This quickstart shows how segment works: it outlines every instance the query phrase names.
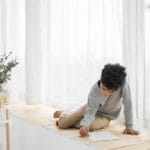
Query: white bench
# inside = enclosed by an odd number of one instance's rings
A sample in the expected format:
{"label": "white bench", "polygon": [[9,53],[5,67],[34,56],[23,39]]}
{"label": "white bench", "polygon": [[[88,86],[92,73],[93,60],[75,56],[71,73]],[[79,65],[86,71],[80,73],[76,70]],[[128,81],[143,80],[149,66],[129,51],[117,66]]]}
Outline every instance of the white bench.
{"label": "white bench", "polygon": [[[139,136],[123,135],[121,132],[123,131],[124,127],[117,122],[112,122],[108,128],[102,130],[106,130],[111,132],[118,137],[119,137],[119,140],[107,141],[99,141],[95,142],[91,141],[88,137],[84,138],[79,137],[79,134],[77,129],[72,129],[62,130],[57,128],[55,124],[55,119],[52,118],[52,113],[53,113],[55,109],[39,105],[37,106],[21,105],[17,106],[12,109],[11,112],[10,119],[11,117],[11,127],[10,131],[11,139],[10,138],[11,145],[11,150],[108,150],[130,150],[134,149],[139,150],[142,146],[142,150],[147,150],[150,146],[150,134],[147,132],[142,132]],[[0,145],[0,150],[4,150],[5,150],[4,145],[2,149],[2,142]]]}

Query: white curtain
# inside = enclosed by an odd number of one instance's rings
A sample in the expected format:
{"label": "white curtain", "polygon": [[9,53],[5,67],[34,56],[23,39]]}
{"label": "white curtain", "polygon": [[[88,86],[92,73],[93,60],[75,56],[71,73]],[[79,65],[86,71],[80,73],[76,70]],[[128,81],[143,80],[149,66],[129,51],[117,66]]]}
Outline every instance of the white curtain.
{"label": "white curtain", "polygon": [[[14,69],[12,80],[10,85],[11,89],[11,98],[16,100],[23,101],[29,104],[37,104],[41,103],[45,104],[62,105],[75,105],[85,103],[87,99],[87,95],[91,87],[100,77],[100,72],[105,63],[114,63],[118,62],[125,65],[127,67],[132,94],[134,115],[135,121],[140,123],[141,127],[145,118],[148,123],[149,119],[148,97],[149,99],[148,90],[148,69],[149,64],[148,57],[148,43],[146,46],[146,60],[144,54],[144,30],[143,17],[144,9],[142,0],[127,0],[123,1],[113,0],[34,0],[0,0],[0,20],[2,23],[0,26],[0,43],[1,53],[11,51],[16,55],[20,63],[18,67]],[[147,32],[146,36],[150,35]],[[144,86],[146,90],[144,92]]]}
{"label": "white curtain", "polygon": [[140,127],[144,126],[146,127],[150,127],[150,104],[149,100],[150,96],[149,92],[150,86],[150,82],[149,78],[150,72],[149,66],[150,68],[150,60],[149,62],[150,54],[149,50],[150,46],[149,43],[150,31],[149,29],[150,23],[149,19],[150,15],[150,0],[135,0],[129,1],[131,0],[125,0],[123,4],[124,9],[123,21],[123,26],[124,26],[123,30],[124,40],[123,38],[124,44],[123,45],[124,61],[128,69],[129,76],[130,78],[130,82],[132,93],[132,98],[134,102],[133,101],[134,115],[135,123]]}
{"label": "white curtain", "polygon": [[112,0],[111,2],[108,0],[66,0],[27,0],[26,7],[27,16],[26,29],[26,64],[27,102],[30,103],[41,103],[40,102],[48,104],[52,103],[55,104],[74,104],[85,103],[87,99],[87,95],[91,87],[100,77],[100,73],[102,68],[105,63],[122,62],[122,1]]}
{"label": "white curtain", "polygon": [[85,103],[87,99],[87,95],[91,87],[100,77],[100,73],[103,65],[110,62],[115,63],[117,62],[122,63],[122,1],[112,0],[111,2],[108,0],[62,0],[0,0],[1,5],[0,14],[1,25],[0,32],[1,33],[0,42],[1,53],[12,51],[19,61],[19,65],[13,70],[12,79],[10,83],[11,99],[16,100],[30,104],[36,104],[40,103],[49,104],[76,104]]}
{"label": "white curtain", "polygon": [[150,99],[149,101],[150,97],[150,91],[149,93],[150,87],[150,58],[149,60],[150,56],[150,41],[149,43],[150,35],[150,27],[149,29],[150,25],[150,0],[145,0],[145,23],[144,21],[145,25],[145,105],[144,112],[145,116],[144,114],[145,124],[146,126],[150,127]]}
{"label": "white curtain", "polygon": [[12,70],[12,74],[11,79],[12,79],[9,83],[8,81],[10,92],[11,97],[10,95],[12,101],[17,100],[21,101],[25,100],[25,54],[24,56],[25,52],[25,0],[0,0],[0,54],[7,53],[11,51],[13,54],[12,58],[17,58],[19,62],[19,64],[16,68]]}
{"label": "white curtain", "polygon": [[4,1],[0,0],[0,52],[3,53],[5,48],[5,5]]}

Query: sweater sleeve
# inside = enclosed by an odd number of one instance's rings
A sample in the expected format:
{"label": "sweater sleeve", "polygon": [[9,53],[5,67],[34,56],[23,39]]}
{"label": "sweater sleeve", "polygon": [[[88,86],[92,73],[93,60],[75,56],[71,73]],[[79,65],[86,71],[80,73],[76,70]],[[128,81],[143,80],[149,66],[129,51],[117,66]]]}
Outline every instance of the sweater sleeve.
{"label": "sweater sleeve", "polygon": [[100,101],[98,101],[95,94],[94,93],[90,93],[88,97],[88,102],[86,106],[86,110],[83,118],[81,121],[80,126],[85,126],[89,127],[93,122],[95,118],[95,115],[99,107],[100,103]]}
{"label": "sweater sleeve", "polygon": [[125,85],[123,89],[123,96],[122,94],[123,98],[124,110],[125,120],[125,124],[126,128],[132,128],[133,124],[132,108],[131,95],[130,88],[128,84],[129,83],[125,83]]}

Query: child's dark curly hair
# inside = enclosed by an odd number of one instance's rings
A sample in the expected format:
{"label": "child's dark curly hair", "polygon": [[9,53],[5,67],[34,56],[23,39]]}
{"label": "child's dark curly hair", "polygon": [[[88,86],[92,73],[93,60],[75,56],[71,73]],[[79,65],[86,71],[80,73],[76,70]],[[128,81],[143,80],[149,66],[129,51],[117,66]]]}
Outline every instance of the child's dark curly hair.
{"label": "child's dark curly hair", "polygon": [[127,69],[119,64],[106,64],[102,70],[101,79],[102,84],[106,87],[111,90],[115,90],[115,91],[123,85],[125,81],[126,76],[126,72],[124,71]]}

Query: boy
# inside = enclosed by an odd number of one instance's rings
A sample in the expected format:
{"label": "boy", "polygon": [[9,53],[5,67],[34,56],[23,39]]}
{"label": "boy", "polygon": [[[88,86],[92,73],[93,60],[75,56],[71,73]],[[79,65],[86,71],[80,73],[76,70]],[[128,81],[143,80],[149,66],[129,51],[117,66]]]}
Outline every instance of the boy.
{"label": "boy", "polygon": [[105,128],[109,125],[110,121],[118,117],[120,113],[122,107],[122,103],[124,105],[125,123],[126,128],[123,133],[126,134],[137,135],[140,133],[132,128],[133,123],[132,116],[132,106],[130,93],[130,89],[125,79],[126,77],[125,67],[124,67],[119,64],[108,64],[104,66],[104,67],[101,74],[101,78],[92,88],[88,96],[88,100],[87,104],[76,111],[69,114],[65,114],[61,113],[64,111],[56,111],[54,114],[54,118],[59,118],[57,122],[58,127],[65,129],[63,128],[75,127],[80,129],[79,133],[80,133],[81,136],[87,136],[89,131],[93,131],[99,129]]}

